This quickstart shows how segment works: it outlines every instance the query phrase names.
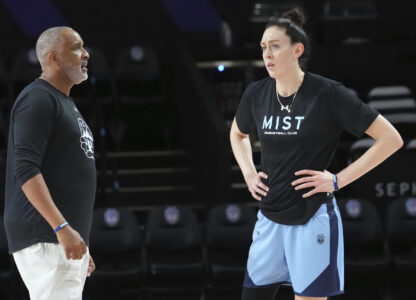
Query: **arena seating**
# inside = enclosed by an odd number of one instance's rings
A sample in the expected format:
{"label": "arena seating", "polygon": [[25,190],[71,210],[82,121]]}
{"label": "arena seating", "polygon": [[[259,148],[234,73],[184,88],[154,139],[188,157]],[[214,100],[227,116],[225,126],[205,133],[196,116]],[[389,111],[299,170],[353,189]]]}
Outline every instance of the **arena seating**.
{"label": "arena seating", "polygon": [[203,289],[204,269],[204,263],[202,247],[203,242],[201,229],[195,213],[189,208],[182,206],[174,206],[170,206],[158,207],[151,211],[146,222],[146,240],[145,244],[149,276],[148,278],[149,288],[146,293],[148,299],[156,299],[167,293],[171,295],[169,299],[199,299]]}
{"label": "arena seating", "polygon": [[90,251],[97,267],[93,277],[88,282],[88,293],[93,299],[97,297],[100,299],[117,299],[120,293],[128,291],[133,291],[137,296],[139,293],[139,286],[143,285],[146,275],[146,271],[143,253],[143,240],[139,223],[135,215],[131,212],[124,208],[115,208],[109,207],[95,210],[91,232]]}
{"label": "arena seating", "polygon": [[[207,1],[218,9],[234,35],[230,48],[220,43],[219,32],[208,33],[213,37],[208,41],[204,32],[193,33],[202,44],[190,43],[181,48],[177,45],[189,40],[170,20],[159,1],[134,1],[119,8],[107,1],[86,4],[75,0],[70,2],[55,1],[58,8],[64,8],[65,15],[81,34],[89,49],[89,80],[71,90],[71,94],[94,134],[98,182],[95,215],[92,227],[90,250],[97,264],[95,275],[87,280],[86,300],[103,299],[135,300],[144,299],[213,299],[240,299],[241,280],[258,203],[251,197],[228,143],[229,128],[245,88],[251,82],[268,76],[262,62],[258,43],[268,17],[277,15],[294,5],[302,6],[310,17],[305,25],[313,40],[312,55],[308,70],[336,80],[355,90],[356,95],[380,112],[397,127],[405,140],[404,147],[376,169],[336,194],[344,220],[346,271],[346,294],[333,299],[354,299],[414,300],[415,219],[405,209],[416,195],[416,184],[413,170],[416,163],[416,108],[414,90],[415,51],[412,1],[332,0],[302,1],[241,1],[237,13],[235,3],[218,0]],[[34,54],[34,39],[25,36],[17,24],[5,24],[11,17],[0,3],[0,22],[7,32],[0,56],[0,181],[4,181],[8,123],[11,105],[22,88],[40,74],[41,70]],[[4,239],[0,245],[0,289],[12,297],[19,295],[19,300],[27,300],[22,283],[9,256]],[[343,134],[330,172],[338,172],[363,153],[375,142],[367,137],[357,140],[349,134]],[[254,135],[252,145],[255,166],[260,169],[260,144]],[[277,299],[294,299],[288,286],[278,293]],[[242,218],[234,224],[227,219],[227,208],[232,215],[237,214],[239,207]],[[170,224],[175,217],[175,207],[183,219],[175,224]],[[216,180],[225,182],[228,188],[219,189]],[[155,26],[151,27],[142,23],[150,18]],[[218,192],[218,197],[205,197],[214,190]],[[124,18],[107,18],[110,13]],[[190,68],[180,56],[187,56]],[[222,72],[217,68],[221,63],[226,67]]]}
{"label": "arena seating", "polygon": [[401,197],[393,201],[389,207],[388,211],[387,226],[387,234],[390,252],[392,259],[392,272],[391,276],[394,299],[410,299],[414,296],[416,289],[414,284],[413,275],[416,271],[416,197]]}
{"label": "arena seating", "polygon": [[256,219],[255,210],[245,205],[229,204],[221,204],[209,209],[206,227],[207,267],[208,279],[210,287],[207,291],[208,299],[239,299],[241,292],[241,283],[243,282],[252,233]]}
{"label": "arena seating", "polygon": [[120,109],[120,121],[126,124],[120,147],[128,150],[145,148],[148,144],[163,147],[169,144],[169,112],[166,105],[166,90],[160,69],[159,62],[154,52],[151,48],[140,45],[136,45],[129,48],[123,49],[119,54],[116,62],[115,73],[115,89]]}

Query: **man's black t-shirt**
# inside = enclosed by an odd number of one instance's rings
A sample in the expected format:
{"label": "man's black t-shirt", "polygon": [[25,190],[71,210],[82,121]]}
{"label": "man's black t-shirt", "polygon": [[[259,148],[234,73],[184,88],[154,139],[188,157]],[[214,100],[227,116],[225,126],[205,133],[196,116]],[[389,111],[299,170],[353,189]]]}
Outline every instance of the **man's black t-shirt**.
{"label": "man's black t-shirt", "polygon": [[[292,225],[306,223],[315,213],[321,204],[327,201],[333,194],[319,193],[307,198],[301,196],[311,189],[294,190],[290,183],[299,178],[293,174],[302,169],[318,170],[322,171],[328,168],[334,155],[342,131],[346,130],[358,137],[362,135],[376,118],[379,113],[360,100],[341,84],[318,75],[306,72],[303,82],[296,96],[290,113],[282,109],[276,97],[276,83],[274,78],[267,78],[253,83],[248,86],[243,96],[236,114],[236,122],[240,131],[247,134],[257,130],[261,146],[261,169],[269,176],[264,182],[270,188],[267,196],[261,199],[260,208],[263,214],[270,219],[278,223]],[[285,106],[292,101],[293,95],[285,98],[278,96]]]}
{"label": "man's black t-shirt", "polygon": [[93,135],[71,98],[60,92],[44,80],[36,79],[20,93],[12,109],[10,121],[7,158],[6,185],[6,198],[4,220],[10,254],[40,242],[58,243],[55,232],[28,200],[22,190],[22,185],[38,173],[42,174],[54,202],[68,223],[78,231],[88,246],[96,188],[96,172],[94,156]]}

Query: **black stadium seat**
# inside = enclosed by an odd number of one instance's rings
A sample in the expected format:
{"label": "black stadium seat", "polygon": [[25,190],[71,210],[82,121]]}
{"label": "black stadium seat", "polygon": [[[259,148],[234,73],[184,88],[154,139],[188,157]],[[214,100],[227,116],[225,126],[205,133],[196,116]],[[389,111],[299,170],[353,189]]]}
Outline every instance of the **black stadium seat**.
{"label": "black stadium seat", "polygon": [[137,295],[139,289],[143,283],[146,275],[145,264],[143,258],[143,244],[139,224],[135,215],[124,208],[101,208],[94,211],[94,217],[91,231],[90,252],[96,264],[97,268],[91,277],[89,284],[90,294],[107,299],[117,299],[112,292],[120,293],[128,289],[136,290]]}
{"label": "black stadium seat", "polygon": [[[375,205],[379,208],[379,211],[384,219],[386,213],[386,209],[389,202],[397,197],[416,196],[416,185],[414,171],[411,166],[416,166],[416,153],[415,140],[410,140],[397,152],[377,167],[349,186],[352,196],[357,197],[362,197],[373,200]],[[350,146],[349,163],[355,160],[366,151],[375,141],[371,139],[361,139]]]}
{"label": "black stadium seat", "polygon": [[[154,144],[160,148],[166,146],[169,142],[169,123],[170,117],[169,110],[165,95],[165,86],[156,54],[151,48],[144,46],[134,46],[122,50],[118,56],[116,64],[115,77],[115,90],[120,108],[120,120],[126,125],[123,139],[123,148],[134,148],[147,147],[146,143]],[[130,145],[125,143],[126,140],[135,143]]]}
{"label": "black stadium seat", "polygon": [[255,210],[243,204],[238,205],[234,204],[222,204],[212,208],[209,212],[206,233],[209,282],[211,282],[212,286],[209,299],[219,299],[218,291],[223,295],[228,291],[229,293],[233,292],[234,298],[229,294],[227,294],[227,299],[239,299],[241,292],[241,285],[243,281],[247,261],[248,253],[252,239],[252,233],[256,219]]}
{"label": "black stadium seat", "polygon": [[149,273],[149,290],[147,294],[147,299],[157,299],[166,293],[172,295],[169,299],[199,299],[202,292],[203,274],[203,259],[201,230],[195,213],[189,208],[182,206],[166,206],[156,208],[150,212],[146,225],[146,247],[147,261]]}
{"label": "black stadium seat", "polygon": [[395,299],[413,299],[416,292],[415,282],[416,266],[416,198],[403,197],[393,200],[388,210],[387,227],[388,240],[393,263],[393,270],[391,278],[393,285],[393,294],[395,294]]}
{"label": "black stadium seat", "polygon": [[377,21],[379,17],[376,6],[373,0],[348,1],[338,0],[326,0],[324,4],[322,15],[323,30],[325,42],[329,43],[346,42],[351,38],[355,39],[370,40],[375,38],[377,34]]}
{"label": "black stadium seat", "polygon": [[159,62],[154,51],[150,47],[136,45],[132,47],[122,50],[118,57],[116,68],[116,85],[117,93],[122,103],[140,105],[145,106],[151,104],[160,103],[163,99],[163,93],[164,89],[160,69]]}
{"label": "black stadium seat", "polygon": [[216,100],[217,107],[227,122],[233,119],[238,106],[248,81],[248,77],[250,77],[250,70],[248,62],[240,61],[225,61],[220,64],[214,61],[212,62],[206,62],[198,63],[199,69],[209,84],[212,92]]}
{"label": "black stadium seat", "polygon": [[375,109],[379,112],[384,115],[384,114],[409,113],[416,113],[416,100],[413,98],[405,98],[401,99],[394,99],[372,100],[367,103],[371,107]]}
{"label": "black stadium seat", "polygon": [[367,95],[367,99],[370,100],[374,100],[395,99],[408,98],[412,96],[412,92],[409,87],[405,86],[399,86],[395,85],[393,86],[383,86],[375,87],[370,90]]}
{"label": "black stadium seat", "polygon": [[412,112],[409,109],[409,112],[403,113],[399,113],[385,114],[384,116],[399,132],[404,140],[408,140],[411,139],[416,138],[416,113]]}
{"label": "black stadium seat", "polygon": [[[379,299],[376,293],[381,293],[388,280],[388,276],[389,259],[387,249],[384,238],[381,220],[376,208],[370,201],[364,199],[344,198],[338,200],[340,210],[343,222],[344,238],[345,268],[345,288],[349,293],[353,293],[359,290],[358,294],[362,294],[361,299]],[[370,295],[374,293],[373,298],[368,298],[367,291]]]}

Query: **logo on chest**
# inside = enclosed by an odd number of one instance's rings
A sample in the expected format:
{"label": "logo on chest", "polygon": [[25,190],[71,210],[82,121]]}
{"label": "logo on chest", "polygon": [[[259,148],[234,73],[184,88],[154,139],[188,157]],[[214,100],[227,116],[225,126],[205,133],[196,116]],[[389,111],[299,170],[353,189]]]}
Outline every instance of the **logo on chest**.
{"label": "logo on chest", "polygon": [[305,117],[303,116],[286,116],[282,118],[279,116],[264,116],[263,124],[262,129],[266,135],[297,135],[298,131],[301,127]]}
{"label": "logo on chest", "polygon": [[88,158],[93,159],[94,159],[94,142],[92,133],[87,124],[80,118],[78,118],[78,122],[80,129],[81,134],[80,141],[81,145],[80,145],[83,150]]}

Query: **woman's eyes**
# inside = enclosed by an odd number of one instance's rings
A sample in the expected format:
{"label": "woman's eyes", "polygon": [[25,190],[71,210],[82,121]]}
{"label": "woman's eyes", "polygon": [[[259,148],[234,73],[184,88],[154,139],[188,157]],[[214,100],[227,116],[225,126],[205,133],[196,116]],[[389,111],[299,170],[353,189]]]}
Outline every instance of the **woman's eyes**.
{"label": "woman's eyes", "polygon": [[[271,46],[273,49],[278,49],[279,47],[279,45],[275,44]],[[264,51],[268,48],[264,46],[261,46],[261,50]]]}

